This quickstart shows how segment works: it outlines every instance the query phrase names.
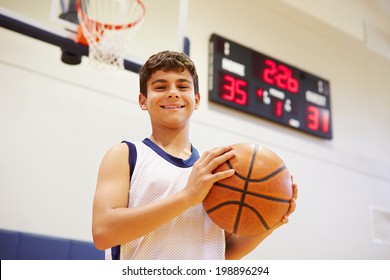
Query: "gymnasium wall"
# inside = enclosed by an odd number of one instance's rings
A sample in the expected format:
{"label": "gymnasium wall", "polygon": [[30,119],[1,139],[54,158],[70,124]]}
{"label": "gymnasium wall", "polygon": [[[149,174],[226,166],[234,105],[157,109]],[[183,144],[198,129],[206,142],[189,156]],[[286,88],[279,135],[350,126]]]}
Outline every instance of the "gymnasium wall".
{"label": "gymnasium wall", "polygon": [[[360,41],[326,25],[278,1],[252,0],[230,1],[228,6],[224,0],[191,0],[189,4],[187,35],[191,43],[191,56],[197,65],[200,78],[201,104],[193,117],[191,138],[195,146],[202,150],[225,144],[241,142],[256,142],[273,148],[285,161],[299,187],[299,197],[296,211],[291,217],[289,223],[276,231],[249,255],[246,259],[390,259],[389,217],[390,213],[390,125],[390,97],[388,87],[390,60],[371,51]],[[0,29],[0,134],[0,229],[4,229],[78,240],[91,241],[91,208],[97,173],[101,159],[109,147],[123,140],[140,140],[150,135],[148,114],[138,108],[138,75],[130,72],[101,71],[91,68],[86,58],[81,66],[69,66],[60,62],[60,50],[56,47],[4,29]],[[247,115],[209,103],[207,98],[208,80],[208,39],[213,32],[330,80],[334,139],[324,140]],[[373,241],[373,236],[383,240],[388,240],[388,244]]]}

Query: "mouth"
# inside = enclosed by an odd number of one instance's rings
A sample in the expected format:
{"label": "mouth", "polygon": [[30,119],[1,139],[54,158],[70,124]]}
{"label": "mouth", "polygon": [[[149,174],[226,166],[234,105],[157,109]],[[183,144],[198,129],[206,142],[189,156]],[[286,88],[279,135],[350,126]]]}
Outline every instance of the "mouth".
{"label": "mouth", "polygon": [[161,105],[160,107],[164,109],[172,110],[176,109],[180,109],[186,107],[183,105]]}

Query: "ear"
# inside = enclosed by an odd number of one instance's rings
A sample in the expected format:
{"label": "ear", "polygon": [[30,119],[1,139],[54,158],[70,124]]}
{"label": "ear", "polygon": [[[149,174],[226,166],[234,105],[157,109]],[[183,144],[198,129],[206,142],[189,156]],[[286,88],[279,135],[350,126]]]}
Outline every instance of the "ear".
{"label": "ear", "polygon": [[141,93],[139,95],[139,105],[142,110],[147,110],[146,99],[145,95]]}
{"label": "ear", "polygon": [[200,102],[200,93],[198,92],[195,96],[195,110],[197,110],[199,106]]}

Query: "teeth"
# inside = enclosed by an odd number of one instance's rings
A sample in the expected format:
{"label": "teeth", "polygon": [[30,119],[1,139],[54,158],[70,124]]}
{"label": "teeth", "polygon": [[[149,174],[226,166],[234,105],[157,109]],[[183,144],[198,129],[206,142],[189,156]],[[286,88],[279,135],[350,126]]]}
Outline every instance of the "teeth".
{"label": "teeth", "polygon": [[162,106],[166,109],[178,109],[184,107],[182,106]]}

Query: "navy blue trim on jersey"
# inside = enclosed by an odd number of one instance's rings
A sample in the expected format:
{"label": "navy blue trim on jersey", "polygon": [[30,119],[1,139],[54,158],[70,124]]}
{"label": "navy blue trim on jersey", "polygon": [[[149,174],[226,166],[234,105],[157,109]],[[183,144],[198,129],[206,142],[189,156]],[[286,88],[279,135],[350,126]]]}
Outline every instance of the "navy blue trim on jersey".
{"label": "navy blue trim on jersey", "polygon": [[180,158],[175,157],[169,154],[153,142],[148,138],[145,138],[142,142],[149,147],[154,151],[160,156],[177,167],[186,168],[192,167],[195,162],[199,159],[199,154],[197,150],[197,149],[192,146],[191,147],[191,156],[187,159],[184,160]]}
{"label": "navy blue trim on jersey", "polygon": [[[130,170],[130,180],[134,171],[136,163],[137,159],[137,151],[135,146],[133,143],[126,141],[122,141],[122,143],[126,143],[129,149],[128,161]],[[119,260],[120,258],[120,249],[121,249],[120,245],[118,245],[111,248],[111,254],[112,260]]]}
{"label": "navy blue trim on jersey", "polygon": [[111,254],[112,260],[120,260],[120,247],[121,249],[120,245],[118,245],[111,248]]}
{"label": "navy blue trim on jersey", "polygon": [[126,141],[122,141],[122,143],[126,143],[128,145],[129,151],[129,155],[128,160],[130,168],[130,179],[131,179],[133,172],[134,168],[135,169],[137,158],[137,151],[135,145],[131,142]]}

